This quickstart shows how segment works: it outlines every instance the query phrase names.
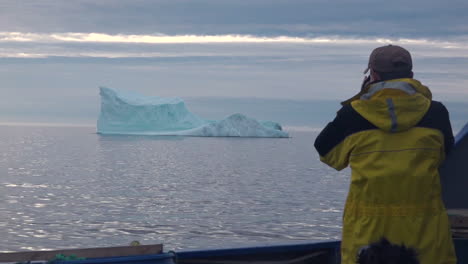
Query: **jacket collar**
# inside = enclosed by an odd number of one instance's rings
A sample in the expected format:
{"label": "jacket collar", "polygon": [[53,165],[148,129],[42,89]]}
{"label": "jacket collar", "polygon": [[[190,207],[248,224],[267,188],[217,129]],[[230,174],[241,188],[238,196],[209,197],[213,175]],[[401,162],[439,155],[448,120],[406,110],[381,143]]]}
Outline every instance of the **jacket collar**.
{"label": "jacket collar", "polygon": [[374,94],[384,89],[389,89],[387,88],[396,89],[402,91],[409,95],[412,95],[416,93],[416,89],[410,84],[406,82],[402,81],[396,82],[392,82],[382,81],[384,82],[379,82],[372,85],[370,87],[365,94],[361,95],[360,99],[363,100],[367,100],[371,99]]}
{"label": "jacket collar", "polygon": [[424,86],[417,80],[409,78],[404,78],[400,79],[396,79],[384,81],[373,83],[366,87],[363,94],[358,99],[364,100],[368,100],[372,98],[376,93],[384,89],[395,89],[400,90],[404,92],[409,95],[412,95],[416,93],[420,93],[425,97],[430,100],[432,99],[432,94],[428,87]]}

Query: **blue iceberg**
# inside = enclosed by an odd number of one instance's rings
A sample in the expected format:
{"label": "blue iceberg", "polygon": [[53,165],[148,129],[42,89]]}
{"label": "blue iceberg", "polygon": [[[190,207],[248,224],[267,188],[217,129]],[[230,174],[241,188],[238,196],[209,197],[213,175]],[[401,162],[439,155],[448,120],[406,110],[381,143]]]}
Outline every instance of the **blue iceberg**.
{"label": "blue iceberg", "polygon": [[206,120],[190,112],[186,107],[184,102],[181,98],[147,97],[133,92],[125,91],[118,91],[110,88],[100,87],[101,105],[101,110],[97,124],[97,132],[101,134],[153,135],[171,135],[188,136],[211,137],[289,137],[288,133],[283,131],[280,124],[270,121],[266,121],[262,122],[238,113],[231,115],[220,121],[214,121]]}

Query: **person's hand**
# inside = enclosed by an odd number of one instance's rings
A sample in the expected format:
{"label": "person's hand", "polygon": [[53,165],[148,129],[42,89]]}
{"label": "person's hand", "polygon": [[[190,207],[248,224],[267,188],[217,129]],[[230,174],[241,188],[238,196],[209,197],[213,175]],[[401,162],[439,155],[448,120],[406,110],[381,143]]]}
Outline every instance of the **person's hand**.
{"label": "person's hand", "polygon": [[359,98],[364,92],[366,87],[371,83],[371,79],[370,75],[366,76],[365,76],[361,85],[361,89],[359,93],[358,94],[354,96],[349,99],[342,102],[341,103],[342,106],[344,106],[351,103],[353,101],[359,99]]}
{"label": "person's hand", "polygon": [[361,87],[361,91],[364,91],[365,87],[371,82],[371,78],[370,75],[368,75],[364,77]]}

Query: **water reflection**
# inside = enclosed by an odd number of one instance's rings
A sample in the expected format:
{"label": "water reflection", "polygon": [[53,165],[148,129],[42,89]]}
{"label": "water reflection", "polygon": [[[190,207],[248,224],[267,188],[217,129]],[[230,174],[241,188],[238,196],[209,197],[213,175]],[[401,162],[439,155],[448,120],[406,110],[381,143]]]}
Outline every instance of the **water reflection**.
{"label": "water reflection", "polygon": [[224,247],[312,240],[337,239],[340,233],[342,203],[346,193],[348,177],[346,172],[338,173],[321,165],[312,147],[315,132],[298,132],[288,140],[260,139],[129,136],[101,136],[93,133],[92,128],[30,128],[23,130],[10,126],[0,132],[0,146],[7,154],[0,158],[0,205],[1,247],[3,251],[15,251],[28,249],[61,248],[127,245],[130,241],[137,240],[144,244],[163,243],[167,249]]}

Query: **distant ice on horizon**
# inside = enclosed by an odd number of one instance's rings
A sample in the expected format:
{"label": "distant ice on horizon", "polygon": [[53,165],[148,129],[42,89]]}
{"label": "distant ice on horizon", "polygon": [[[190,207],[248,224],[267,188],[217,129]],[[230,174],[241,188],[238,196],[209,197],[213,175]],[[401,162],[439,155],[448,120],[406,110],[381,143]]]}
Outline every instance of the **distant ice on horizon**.
{"label": "distant ice on horizon", "polygon": [[216,121],[206,120],[192,113],[186,108],[185,103],[181,98],[176,97],[172,98],[168,97],[151,97],[145,96],[129,91],[118,91],[110,88],[100,87],[101,105],[101,109],[97,124],[97,134],[150,135],[187,136],[212,137],[267,137],[280,138],[289,137],[288,133],[282,130],[281,124],[271,121],[259,121],[239,113],[235,113],[220,121]]}

